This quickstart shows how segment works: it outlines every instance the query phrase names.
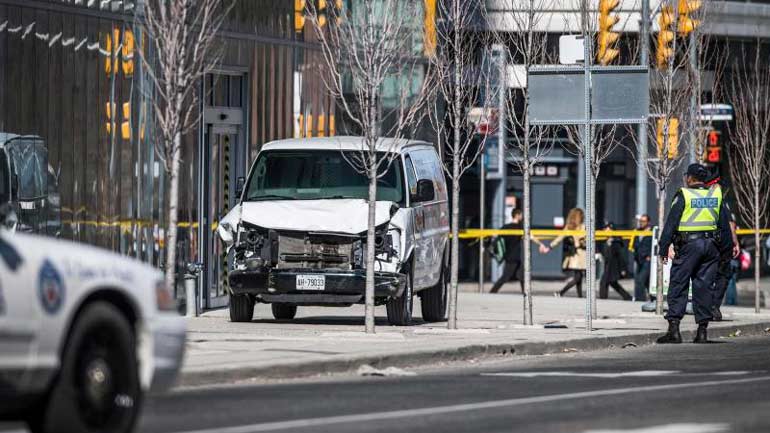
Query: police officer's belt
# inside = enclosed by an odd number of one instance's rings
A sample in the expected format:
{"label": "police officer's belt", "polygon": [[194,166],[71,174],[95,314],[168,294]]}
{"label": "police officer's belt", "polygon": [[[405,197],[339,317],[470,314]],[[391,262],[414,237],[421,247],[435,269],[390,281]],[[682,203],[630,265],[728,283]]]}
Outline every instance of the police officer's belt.
{"label": "police officer's belt", "polygon": [[679,236],[682,242],[685,242],[700,239],[717,239],[717,233],[712,231],[707,232],[679,232],[678,236]]}

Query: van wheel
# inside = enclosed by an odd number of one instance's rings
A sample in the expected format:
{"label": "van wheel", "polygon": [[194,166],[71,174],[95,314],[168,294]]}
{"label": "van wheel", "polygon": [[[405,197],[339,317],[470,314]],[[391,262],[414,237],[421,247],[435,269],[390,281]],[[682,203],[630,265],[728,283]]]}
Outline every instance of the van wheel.
{"label": "van wheel", "polygon": [[251,296],[247,295],[230,295],[229,309],[231,322],[251,322],[253,318],[255,302]]}
{"label": "van wheel", "polygon": [[139,380],[135,338],[131,326],[120,311],[108,303],[98,302],[86,306],[75,322],[62,357],[61,370],[54,381],[46,402],[29,416],[29,429],[36,433],[66,433],[109,432],[127,433],[133,430],[140,408],[142,396]]}
{"label": "van wheel", "polygon": [[295,305],[277,303],[273,303],[271,306],[273,316],[277,320],[291,320],[295,318],[297,310],[297,306]]}
{"label": "van wheel", "polygon": [[411,324],[413,309],[413,299],[414,295],[413,290],[413,284],[411,271],[408,271],[406,277],[406,286],[401,295],[397,298],[389,299],[386,304],[388,320],[389,324],[393,326],[407,326]]}
{"label": "van wheel", "polygon": [[446,270],[442,265],[440,279],[436,285],[422,292],[421,301],[421,308],[423,320],[427,322],[439,322],[446,321],[448,287],[449,281]]}

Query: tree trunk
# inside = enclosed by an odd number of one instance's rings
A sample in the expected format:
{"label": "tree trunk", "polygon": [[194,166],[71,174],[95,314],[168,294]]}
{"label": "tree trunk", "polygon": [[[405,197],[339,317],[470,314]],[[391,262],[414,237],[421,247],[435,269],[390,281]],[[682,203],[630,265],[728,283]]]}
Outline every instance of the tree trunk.
{"label": "tree trunk", "polygon": [[[458,237],[459,229],[459,208],[460,192],[459,171],[460,173],[459,159],[453,155],[452,199],[451,241],[450,286],[448,320],[448,329],[457,329],[457,313],[458,291],[459,250],[459,241]],[[483,241],[482,237],[479,242]]]}
{"label": "tree trunk", "polygon": [[375,333],[374,294],[374,270],[375,248],[375,224],[376,208],[377,170],[374,161],[375,155],[371,154],[367,156],[370,158],[368,200],[368,215],[367,238],[366,263],[365,311],[365,323],[366,333]]}
{"label": "tree trunk", "polygon": [[[461,108],[462,80],[460,51],[455,51],[455,59],[453,83],[454,90],[453,111],[452,115],[454,119],[453,129],[452,158],[452,215],[451,230],[452,240],[450,289],[448,329],[457,329],[458,276],[459,266],[459,211],[461,163],[463,155],[459,152],[461,136],[461,119],[462,113]],[[454,47],[460,47],[460,31],[454,31]],[[453,5],[455,9],[455,17],[460,17],[460,1],[455,1]],[[479,238],[479,242],[483,242],[483,238]]]}
{"label": "tree trunk", "polygon": [[[658,260],[656,280],[656,315],[663,315],[663,302],[664,297],[663,290],[663,285],[664,265],[660,257],[663,252],[658,252],[655,259]],[[660,247],[659,243],[665,222],[665,204],[666,194],[665,189],[659,190],[658,203],[658,222],[659,220],[658,228],[658,250]],[[654,250],[652,254],[656,254]]]}
{"label": "tree trunk", "polygon": [[[368,209],[366,265],[365,308],[365,329],[366,333],[375,333],[375,316],[374,293],[375,286],[374,282],[375,242],[376,204],[377,182],[377,159],[376,148],[378,136],[376,104],[370,100],[368,105],[369,127],[366,133],[367,137],[364,144],[367,150],[366,158],[368,163],[367,167],[369,184],[368,195]],[[369,93],[372,95],[376,94],[376,89]]]}
{"label": "tree trunk", "polygon": [[524,285],[523,308],[523,325],[533,325],[533,318],[531,288],[531,261],[532,257],[531,246],[531,204],[530,187],[531,187],[529,151],[529,122],[525,118],[523,156],[523,207],[522,211],[523,223],[523,273]]}
{"label": "tree trunk", "polygon": [[178,212],[179,190],[179,173],[181,162],[181,133],[177,132],[174,137],[171,155],[171,164],[169,178],[169,198],[168,196],[169,207],[166,252],[165,282],[167,290],[174,292],[176,281],[176,265]]}
{"label": "tree trunk", "polygon": [[754,259],[754,274],[755,296],[755,313],[760,314],[760,276],[761,266],[760,259],[761,261],[760,231],[759,202],[760,200],[759,195],[760,193],[758,185],[754,190],[754,242],[755,246]]}

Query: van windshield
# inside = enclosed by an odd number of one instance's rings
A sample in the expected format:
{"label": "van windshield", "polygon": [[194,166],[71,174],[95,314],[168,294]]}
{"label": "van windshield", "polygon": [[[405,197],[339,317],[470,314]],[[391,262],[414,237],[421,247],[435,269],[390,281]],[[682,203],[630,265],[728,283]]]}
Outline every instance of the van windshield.
{"label": "van windshield", "polygon": [[[349,161],[355,161],[360,152],[344,152],[336,150],[282,150],[262,152],[258,158],[249,181],[244,201],[343,199],[353,198],[366,200],[368,196],[368,178],[355,169]],[[377,201],[391,201],[404,204],[404,189],[400,161],[395,159],[384,175],[378,180]]]}

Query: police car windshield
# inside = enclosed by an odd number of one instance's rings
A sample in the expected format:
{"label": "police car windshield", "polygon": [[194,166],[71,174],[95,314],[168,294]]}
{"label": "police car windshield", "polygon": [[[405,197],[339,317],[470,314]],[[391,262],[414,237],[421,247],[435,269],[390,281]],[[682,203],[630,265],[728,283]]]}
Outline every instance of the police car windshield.
{"label": "police car windshield", "polygon": [[[261,153],[254,167],[245,196],[245,201],[282,200],[355,199],[366,199],[368,195],[368,178],[358,172],[350,163],[361,155],[357,152],[344,152],[336,150],[275,150]],[[404,203],[404,188],[399,160],[395,160],[384,175],[378,181],[377,200]]]}

